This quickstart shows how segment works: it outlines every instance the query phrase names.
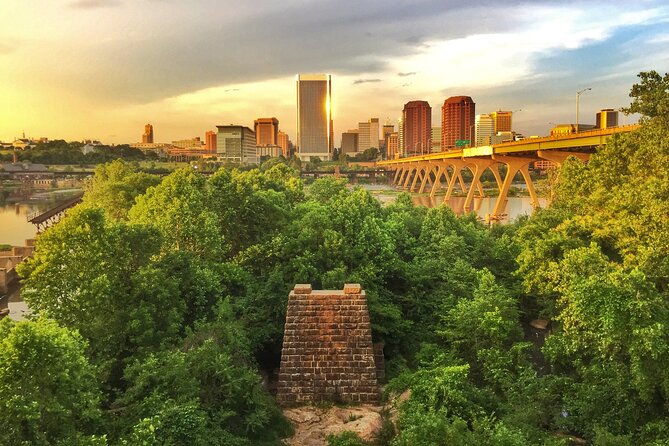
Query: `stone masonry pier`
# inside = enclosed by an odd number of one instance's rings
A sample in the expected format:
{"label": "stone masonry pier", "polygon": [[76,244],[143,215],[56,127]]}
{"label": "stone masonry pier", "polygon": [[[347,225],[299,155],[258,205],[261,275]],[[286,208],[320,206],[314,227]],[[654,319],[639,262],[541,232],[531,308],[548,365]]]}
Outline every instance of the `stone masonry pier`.
{"label": "stone masonry pier", "polygon": [[359,284],[346,284],[343,290],[312,290],[310,285],[297,284],[289,296],[277,393],[279,403],[285,405],[325,401],[355,403],[378,403],[379,394],[366,296]]}

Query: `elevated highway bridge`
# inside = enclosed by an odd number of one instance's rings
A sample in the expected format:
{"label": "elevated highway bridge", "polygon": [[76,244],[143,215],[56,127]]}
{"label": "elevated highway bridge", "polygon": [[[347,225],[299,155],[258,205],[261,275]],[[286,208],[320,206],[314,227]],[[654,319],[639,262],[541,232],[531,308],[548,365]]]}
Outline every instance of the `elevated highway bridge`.
{"label": "elevated highway bridge", "polygon": [[[550,161],[560,166],[569,156],[574,156],[585,162],[598,146],[604,145],[612,135],[631,132],[639,128],[639,124],[585,131],[574,134],[525,139],[520,141],[507,142],[490,146],[481,146],[414,156],[378,162],[378,166],[394,172],[393,183],[411,192],[424,193],[428,191],[432,198],[442,187],[446,188],[445,200],[449,200],[457,184],[466,195],[464,209],[469,212],[476,191],[481,198],[484,194],[480,179],[485,170],[490,170],[495,178],[499,192],[491,218],[498,218],[504,215],[510,187],[516,175],[520,173],[526,185],[535,208],[539,207],[539,201],[529,171],[529,164],[540,159]],[[469,169],[473,176],[471,183],[466,185],[462,175],[463,169]],[[506,174],[502,180],[499,169],[500,165],[506,165]]]}

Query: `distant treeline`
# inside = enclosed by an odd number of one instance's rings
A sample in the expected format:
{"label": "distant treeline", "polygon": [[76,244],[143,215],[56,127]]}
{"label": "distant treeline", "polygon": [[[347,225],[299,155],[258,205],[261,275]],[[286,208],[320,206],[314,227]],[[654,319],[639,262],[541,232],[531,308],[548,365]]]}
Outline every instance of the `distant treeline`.
{"label": "distant treeline", "polygon": [[[113,146],[103,145],[95,146],[92,152],[86,154],[82,153],[83,143],[79,142],[67,142],[63,140],[55,140],[51,141],[38,143],[35,147],[17,151],[18,157],[18,161],[45,164],[97,164],[109,162],[118,159],[122,159],[131,161],[154,160],[158,159],[158,155],[152,152],[144,153],[139,149],[133,148],[126,144]],[[11,162],[13,159],[13,153],[0,154],[0,162]]]}

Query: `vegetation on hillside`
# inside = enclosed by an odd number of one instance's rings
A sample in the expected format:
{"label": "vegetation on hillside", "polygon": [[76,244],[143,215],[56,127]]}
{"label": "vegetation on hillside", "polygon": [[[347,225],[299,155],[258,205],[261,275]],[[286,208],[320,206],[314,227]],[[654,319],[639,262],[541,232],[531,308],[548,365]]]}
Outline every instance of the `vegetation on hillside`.
{"label": "vegetation on hillside", "polygon": [[[82,153],[83,142],[67,142],[63,140],[53,140],[51,141],[37,143],[34,147],[16,151],[19,162],[30,162],[40,164],[67,164],[80,165],[106,163],[116,159],[123,159],[128,161],[157,160],[158,156],[152,152],[143,153],[141,149],[131,148],[128,144],[114,146],[102,145],[96,146],[93,151],[86,154]],[[13,162],[13,153],[0,154],[0,162]]]}
{"label": "vegetation on hillside", "polygon": [[[565,164],[554,181],[552,206],[512,225],[487,228],[472,215],[457,217],[446,207],[427,209],[414,206],[406,193],[384,208],[366,190],[348,187],[344,181],[324,177],[305,189],[296,170],[275,160],[251,171],[222,169],[208,178],[187,167],[162,179],[136,172],[122,160],[98,168],[81,205],[39,237],[34,257],[19,268],[24,280],[23,297],[41,318],[28,323],[0,322],[0,444],[172,445],[278,445],[291,429],[263,385],[261,374],[278,367],[288,291],[297,283],[310,283],[316,288],[341,288],[345,282],[361,282],[368,295],[374,340],[384,342],[390,395],[411,390],[401,407],[393,445],[568,445],[568,435],[581,436],[594,445],[669,445],[669,117],[669,78],[650,71],[632,90],[630,111],[645,114],[640,130],[615,137],[585,165],[575,160]],[[527,321],[540,317],[553,321],[543,348],[527,340]],[[346,435],[335,444],[360,444]]]}

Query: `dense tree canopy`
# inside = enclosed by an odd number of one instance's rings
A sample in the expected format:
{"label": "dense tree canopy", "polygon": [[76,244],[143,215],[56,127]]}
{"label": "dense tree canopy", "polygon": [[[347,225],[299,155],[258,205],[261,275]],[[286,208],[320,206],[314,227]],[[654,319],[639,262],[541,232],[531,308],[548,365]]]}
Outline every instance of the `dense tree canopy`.
{"label": "dense tree canopy", "polygon": [[5,319],[0,322],[0,444],[13,445],[95,444],[97,440],[89,435],[99,427],[101,412],[99,406],[101,396],[95,377],[94,369],[85,356],[85,341],[74,331],[58,327],[54,321],[39,319],[33,322],[15,322]]}
{"label": "dense tree canopy", "polygon": [[[632,88],[630,111],[645,115],[640,130],[611,138],[585,165],[574,159],[565,163],[554,178],[552,206],[514,224],[487,228],[472,215],[458,217],[447,207],[428,209],[414,206],[406,193],[385,208],[366,191],[327,177],[305,188],[289,162],[269,161],[254,170],[221,169],[208,178],[188,167],[161,179],[138,173],[121,161],[99,167],[80,207],[39,237],[34,257],[21,266],[26,302],[45,319],[20,324],[0,323],[0,372],[24,370],[26,395],[1,385],[4,405],[27,416],[23,430],[1,424],[0,439],[11,442],[110,444],[196,444],[211,445],[278,444],[289,428],[261,380],[278,368],[288,292],[297,283],[310,283],[316,288],[341,288],[345,282],[360,282],[367,292],[374,340],[384,344],[389,398],[408,390],[399,412],[394,445],[567,445],[569,436],[580,436],[594,445],[667,445],[669,441],[669,152],[668,77],[649,72]],[[528,324],[539,317],[550,322],[545,341]],[[349,434],[330,439],[331,444],[362,444]],[[65,359],[73,361],[71,380],[61,372]],[[35,361],[43,361],[45,373],[38,372]],[[22,346],[23,354],[4,354]],[[36,389],[55,389],[42,395]]]}

